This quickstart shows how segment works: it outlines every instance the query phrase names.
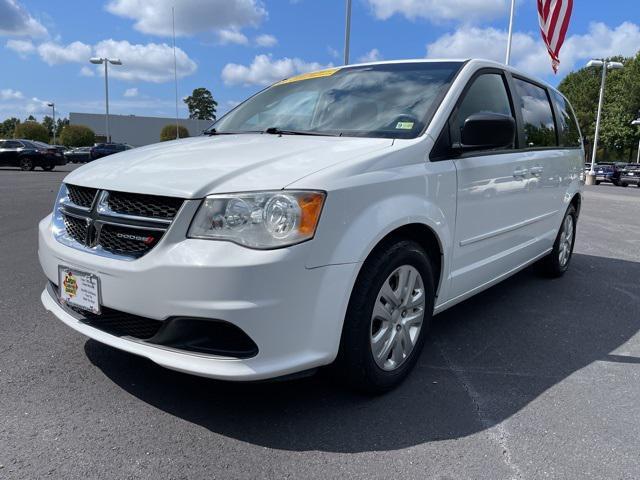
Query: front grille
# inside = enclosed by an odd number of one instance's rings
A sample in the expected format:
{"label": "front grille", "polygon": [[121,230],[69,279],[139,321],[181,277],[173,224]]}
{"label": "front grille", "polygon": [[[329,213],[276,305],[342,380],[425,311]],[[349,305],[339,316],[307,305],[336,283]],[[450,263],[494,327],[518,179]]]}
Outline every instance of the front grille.
{"label": "front grille", "polygon": [[118,192],[110,192],[107,202],[111,210],[117,213],[136,216],[164,219],[173,219],[184,201],[178,198]]}
{"label": "front grille", "polygon": [[69,198],[74,204],[84,208],[90,208],[92,205],[97,192],[97,189],[85,187],[81,187],[67,184],[67,189]]}
{"label": "front grille", "polygon": [[113,253],[130,255],[135,256],[142,256],[154,247],[163,235],[164,231],[160,230],[156,231],[144,230],[133,228],[128,228],[106,224],[101,227],[98,243],[102,248]]}
{"label": "front grille", "polygon": [[89,227],[86,220],[73,217],[68,215],[64,215],[64,222],[66,230],[68,235],[76,241],[80,243],[84,244],[87,238],[87,232]]}
{"label": "front grille", "polygon": [[61,205],[61,216],[56,217],[60,231],[65,230],[67,234],[58,236],[59,241],[76,248],[84,249],[103,256],[119,256],[130,260],[143,256],[155,247],[169,228],[184,200],[170,197],[106,191],[68,185],[69,197],[68,201]]}

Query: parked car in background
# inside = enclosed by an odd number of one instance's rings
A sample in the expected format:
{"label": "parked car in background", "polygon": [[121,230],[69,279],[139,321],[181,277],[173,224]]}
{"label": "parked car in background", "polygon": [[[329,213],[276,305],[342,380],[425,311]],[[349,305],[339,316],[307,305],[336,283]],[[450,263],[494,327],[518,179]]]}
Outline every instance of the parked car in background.
{"label": "parked car in background", "polygon": [[131,145],[120,143],[100,143],[92,147],[90,151],[90,155],[93,160],[101,158],[117,153],[132,149],[133,148]]}
{"label": "parked car in background", "polygon": [[[412,60],[340,67],[290,78],[260,92],[217,121],[207,135],[143,147],[75,170],[64,179],[51,214],[39,223],[39,259],[48,281],[41,297],[44,306],[68,326],[100,342],[147,358],[166,367],[212,378],[247,381],[281,377],[329,365],[349,385],[372,391],[386,391],[399,383],[416,364],[434,314],[444,311],[537,261],[541,271],[556,278],[566,273],[571,261],[583,187],[584,151],[577,121],[569,103],[556,89],[502,64],[486,61],[419,61]],[[483,195],[482,187],[497,184],[490,195]]]}
{"label": "parked car in background", "polygon": [[621,162],[599,162],[594,166],[594,170],[596,174],[596,186],[603,182],[613,183],[616,187],[620,185],[620,177],[621,169],[625,167],[628,164]]}
{"label": "parked car in background", "polygon": [[0,140],[0,166],[9,166],[18,167],[25,171],[30,171],[38,167],[46,171],[51,171],[58,165],[66,165],[66,160],[64,155],[55,148],[44,143],[29,140],[17,139],[10,139],[6,140]]}
{"label": "parked car in background", "polygon": [[640,188],[640,163],[631,163],[622,168],[620,174],[620,186],[625,187],[629,185],[635,185]]}
{"label": "parked car in background", "polygon": [[91,152],[92,147],[79,147],[68,150],[63,154],[69,163],[83,163],[87,162],[92,161]]}

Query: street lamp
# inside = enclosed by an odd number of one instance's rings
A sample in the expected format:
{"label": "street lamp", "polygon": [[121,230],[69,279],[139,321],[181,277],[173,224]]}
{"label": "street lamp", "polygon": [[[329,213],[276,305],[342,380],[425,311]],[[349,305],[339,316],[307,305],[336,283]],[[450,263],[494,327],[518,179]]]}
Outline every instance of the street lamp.
{"label": "street lamp", "polygon": [[586,179],[586,184],[591,185],[595,184],[595,173],[594,168],[596,157],[599,136],[601,113],[604,99],[604,95],[606,80],[606,74],[607,70],[623,69],[624,65],[619,62],[611,62],[604,60],[591,60],[587,63],[586,67],[602,67],[601,85],[600,88],[599,99],[594,137],[592,157],[590,169]]}
{"label": "street lamp", "polygon": [[352,5],[352,0],[346,0],[346,12],[345,33],[344,56],[344,65],[349,65],[350,47],[351,23]]}
{"label": "street lamp", "polygon": [[[638,145],[637,159],[636,163],[640,163],[640,139]],[[631,122],[632,125],[635,125],[640,126],[640,116],[639,118]]]}
{"label": "street lamp", "polygon": [[107,143],[111,142],[109,119],[109,104],[108,81],[108,64],[110,63],[113,65],[122,65],[121,59],[113,58],[114,59],[108,58],[94,57],[89,60],[93,64],[104,64],[105,72],[105,91],[106,113],[106,139]]}
{"label": "street lamp", "polygon": [[46,105],[52,108],[53,122],[53,126],[52,130],[53,134],[53,143],[55,146],[56,142],[56,127],[55,108],[55,104],[54,102],[50,102]]}

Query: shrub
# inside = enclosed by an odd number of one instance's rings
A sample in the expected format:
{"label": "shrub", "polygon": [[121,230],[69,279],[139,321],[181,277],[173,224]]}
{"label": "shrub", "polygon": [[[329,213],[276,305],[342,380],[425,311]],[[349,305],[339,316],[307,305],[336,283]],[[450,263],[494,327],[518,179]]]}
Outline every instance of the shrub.
{"label": "shrub", "polygon": [[28,121],[19,124],[15,127],[14,138],[20,138],[30,140],[40,141],[45,143],[49,143],[49,133],[46,127],[37,122],[33,121]]}
{"label": "shrub", "polygon": [[[160,141],[167,141],[176,139],[176,124],[170,124],[163,127],[161,131],[160,137]],[[190,136],[188,131],[186,127],[180,125],[178,128],[180,138],[187,138]]]}
{"label": "shrub", "polygon": [[90,146],[95,143],[95,133],[88,127],[81,125],[66,125],[62,130],[59,137],[60,143],[68,147],[75,147]]}

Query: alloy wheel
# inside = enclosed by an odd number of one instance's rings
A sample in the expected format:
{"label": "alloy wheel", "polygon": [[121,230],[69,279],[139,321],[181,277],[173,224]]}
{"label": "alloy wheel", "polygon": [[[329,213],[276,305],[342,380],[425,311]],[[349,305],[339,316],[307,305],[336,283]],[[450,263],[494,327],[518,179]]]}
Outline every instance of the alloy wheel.
{"label": "alloy wheel", "polygon": [[421,275],[416,268],[410,265],[402,265],[393,271],[384,282],[376,298],[371,320],[370,339],[371,349],[376,365],[386,371],[393,371],[400,367],[409,357],[419,337],[424,318],[426,300],[424,283]]}
{"label": "alloy wheel", "polygon": [[574,232],[575,232],[574,219],[572,215],[567,215],[563,223],[562,231],[560,235],[559,256],[558,260],[561,267],[565,267],[570,259],[573,244]]}

